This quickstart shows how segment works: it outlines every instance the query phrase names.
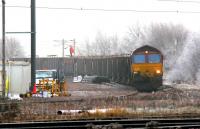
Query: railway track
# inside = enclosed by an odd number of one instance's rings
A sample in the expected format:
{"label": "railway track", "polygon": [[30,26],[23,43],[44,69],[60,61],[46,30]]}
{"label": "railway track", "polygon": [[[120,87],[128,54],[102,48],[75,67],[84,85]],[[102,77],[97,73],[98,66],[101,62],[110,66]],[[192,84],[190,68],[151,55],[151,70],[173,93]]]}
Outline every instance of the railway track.
{"label": "railway track", "polygon": [[151,128],[155,127],[159,129],[169,129],[174,128],[174,129],[178,128],[185,129],[192,128],[192,129],[196,128],[200,128],[200,118],[195,118],[197,119],[192,118],[194,119],[136,119],[117,119],[95,120],[91,120],[63,121],[55,121],[35,122],[15,123],[4,123],[0,124],[0,128],[5,129],[15,128],[26,129],[52,129],[102,129],[100,128],[107,129],[120,129],[133,128],[131,129],[138,128]]}

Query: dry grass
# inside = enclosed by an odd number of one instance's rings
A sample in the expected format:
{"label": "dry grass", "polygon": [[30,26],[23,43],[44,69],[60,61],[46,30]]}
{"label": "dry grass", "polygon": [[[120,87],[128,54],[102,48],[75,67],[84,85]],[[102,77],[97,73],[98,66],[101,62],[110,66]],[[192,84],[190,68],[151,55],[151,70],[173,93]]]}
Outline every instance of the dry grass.
{"label": "dry grass", "polygon": [[[164,117],[191,117],[200,116],[199,100],[194,100],[190,102],[188,101],[183,102],[171,100],[154,100],[156,101],[133,100],[129,98],[121,100],[117,99],[110,98],[105,100],[100,99],[90,100],[86,100],[79,102],[66,102],[44,103],[36,103],[28,102],[20,104],[19,103],[20,111],[14,116],[11,114],[2,115],[0,115],[0,122],[6,122],[29,121],[37,121],[49,120],[51,121],[56,120],[60,120],[67,119],[65,120],[80,119],[92,119],[113,118],[117,117],[130,118],[141,118]],[[98,108],[95,113],[89,113],[87,112],[70,115],[58,115],[56,114],[58,110],[69,110],[73,109],[86,110],[94,109],[92,108]],[[102,112],[97,110],[104,108],[112,108],[106,112]]]}
{"label": "dry grass", "polygon": [[[49,121],[65,119],[67,120],[76,119],[97,119],[114,117],[135,118],[141,118],[164,117],[191,117],[200,116],[200,98],[199,91],[195,90],[194,92],[190,90],[186,91],[170,89],[165,90],[153,93],[135,93],[125,96],[106,96],[103,98],[81,98],[75,100],[63,98],[67,101],[59,102],[49,102],[49,100],[56,98],[44,99],[41,98],[40,102],[36,99],[26,99],[21,102],[17,104],[18,112],[14,115],[10,114],[0,113],[0,122],[8,122],[31,121],[51,120]],[[108,108],[113,110],[110,110],[105,113],[98,111],[94,113],[79,113],[71,115],[57,115],[57,110],[89,110],[94,109],[104,109]],[[7,107],[13,107],[11,104]],[[62,99],[61,97],[56,99]]]}

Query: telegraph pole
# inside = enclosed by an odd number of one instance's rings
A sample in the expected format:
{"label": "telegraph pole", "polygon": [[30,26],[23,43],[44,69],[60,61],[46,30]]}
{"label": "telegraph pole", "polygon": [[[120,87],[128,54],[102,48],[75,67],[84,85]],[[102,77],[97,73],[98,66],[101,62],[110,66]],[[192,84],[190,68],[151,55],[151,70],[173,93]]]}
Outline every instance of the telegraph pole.
{"label": "telegraph pole", "polygon": [[64,57],[64,53],[65,45],[65,41],[66,40],[62,39],[62,57]]}
{"label": "telegraph pole", "polygon": [[[67,40],[63,39],[61,40],[53,40],[56,42],[61,42],[62,44],[62,57],[66,56],[64,54],[66,53],[64,52],[66,48],[65,45],[67,44],[64,44],[68,42],[71,41],[69,42],[73,41],[74,53],[75,56],[75,42],[76,44],[75,39],[71,40]],[[69,45],[68,44],[68,46],[69,46]]]}
{"label": "telegraph pole", "polygon": [[61,42],[62,44],[62,57],[64,57],[64,52],[66,40],[64,38],[61,40],[53,40],[56,42]]}
{"label": "telegraph pole", "polygon": [[2,91],[3,89],[2,94],[3,99],[5,96],[5,73],[6,75],[5,70],[5,0],[2,0]]}
{"label": "telegraph pole", "polygon": [[75,42],[76,44],[75,39],[73,39],[74,47],[74,57],[75,55],[75,49],[76,51],[75,46]]}
{"label": "telegraph pole", "polygon": [[36,19],[35,14],[36,16],[35,9],[35,1],[37,0],[31,0],[31,85],[30,90],[32,90],[35,83],[35,71],[36,67],[35,69],[36,64],[35,60],[36,56]]}

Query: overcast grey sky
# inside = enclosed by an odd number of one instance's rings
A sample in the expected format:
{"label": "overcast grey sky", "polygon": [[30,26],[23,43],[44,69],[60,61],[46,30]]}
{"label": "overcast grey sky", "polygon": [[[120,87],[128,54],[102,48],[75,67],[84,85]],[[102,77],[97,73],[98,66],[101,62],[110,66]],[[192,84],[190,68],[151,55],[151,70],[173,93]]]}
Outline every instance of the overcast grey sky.
{"label": "overcast grey sky", "polygon": [[[63,38],[66,40],[71,40],[75,38],[77,43],[78,47],[83,47],[86,39],[90,41],[94,40],[96,33],[100,31],[108,35],[112,35],[116,34],[120,37],[124,36],[128,30],[128,26],[129,27],[135,24],[143,25],[147,25],[153,23],[173,23],[182,24],[189,29],[193,31],[200,31],[200,1],[188,0],[186,1],[182,0],[168,0],[170,1],[162,0],[36,0],[36,6],[38,7],[36,10],[37,51],[37,55],[42,56],[52,55],[52,54],[60,56],[62,55],[62,49],[61,42],[56,42],[53,40],[62,40]],[[30,0],[6,0],[6,31],[30,31]],[[21,44],[23,46],[26,53],[26,57],[30,55],[30,34],[7,34],[7,37],[13,37],[17,39]],[[68,50],[67,52],[64,54],[68,54]],[[1,25],[0,29],[3,27]]]}

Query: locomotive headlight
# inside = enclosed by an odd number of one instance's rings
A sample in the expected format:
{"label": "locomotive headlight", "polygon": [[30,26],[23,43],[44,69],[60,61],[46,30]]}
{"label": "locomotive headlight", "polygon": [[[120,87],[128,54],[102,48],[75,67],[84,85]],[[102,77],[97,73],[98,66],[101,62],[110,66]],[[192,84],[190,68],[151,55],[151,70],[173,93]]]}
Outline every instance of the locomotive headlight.
{"label": "locomotive headlight", "polygon": [[156,73],[159,74],[162,72],[160,70],[156,70]]}
{"label": "locomotive headlight", "polygon": [[137,74],[139,72],[135,71],[134,70],[134,74]]}

